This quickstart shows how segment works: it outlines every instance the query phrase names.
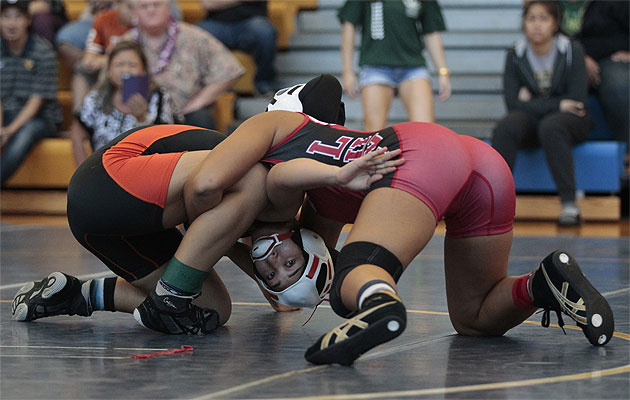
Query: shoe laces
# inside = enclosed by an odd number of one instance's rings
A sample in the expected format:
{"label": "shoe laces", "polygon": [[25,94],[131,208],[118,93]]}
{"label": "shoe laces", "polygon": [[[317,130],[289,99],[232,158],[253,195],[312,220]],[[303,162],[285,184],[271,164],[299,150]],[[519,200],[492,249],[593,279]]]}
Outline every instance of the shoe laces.
{"label": "shoe laces", "polygon": [[560,311],[558,310],[553,310],[550,308],[546,308],[542,310],[537,313],[543,312],[541,323],[542,327],[548,328],[550,324],[550,312],[553,311],[556,313],[558,320],[558,324],[561,329],[566,336],[566,332],[564,328],[564,322]]}

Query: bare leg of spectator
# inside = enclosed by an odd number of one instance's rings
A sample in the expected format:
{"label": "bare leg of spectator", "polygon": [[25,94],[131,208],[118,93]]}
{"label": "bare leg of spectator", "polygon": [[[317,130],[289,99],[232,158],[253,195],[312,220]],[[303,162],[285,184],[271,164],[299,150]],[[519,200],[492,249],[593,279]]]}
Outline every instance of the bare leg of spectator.
{"label": "bare leg of spectator", "polygon": [[394,95],[394,89],[389,86],[376,84],[366,86],[361,89],[361,94],[364,118],[364,129],[370,131],[378,130],[384,128],[387,124],[389,112]]}
{"label": "bare leg of spectator", "polygon": [[399,87],[399,94],[407,112],[409,121],[416,122],[426,122],[435,123],[434,103],[431,82],[425,79],[416,79],[414,80],[406,80],[401,83]]}

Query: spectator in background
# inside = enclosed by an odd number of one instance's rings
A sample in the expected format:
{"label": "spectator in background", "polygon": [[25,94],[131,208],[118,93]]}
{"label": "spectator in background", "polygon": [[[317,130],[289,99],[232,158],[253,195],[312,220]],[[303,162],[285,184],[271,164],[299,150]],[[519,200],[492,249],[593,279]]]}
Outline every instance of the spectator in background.
{"label": "spectator in background", "polygon": [[33,32],[48,40],[53,46],[55,42],[55,37],[60,28],[67,22],[67,17],[65,8],[62,0],[31,0],[29,4],[29,14],[31,15]]}
{"label": "spectator in background", "polygon": [[56,38],[56,42],[59,54],[67,67],[71,69],[82,57],[86,39],[91,28],[94,17],[101,11],[111,8],[114,4],[113,0],[87,0],[87,6],[77,20],[69,22],[62,27],[57,34]]}
{"label": "spectator in background", "polygon": [[617,140],[628,142],[630,132],[629,122],[630,104],[630,33],[629,26],[630,20],[629,1],[592,1],[587,4],[583,14],[581,28],[576,37],[584,47],[586,54],[586,67],[592,92],[598,99],[602,106],[607,121]]}
{"label": "spectator in background", "polygon": [[277,32],[267,16],[267,1],[210,0],[200,0],[207,13],[206,18],[197,24],[217,38],[228,48],[241,50],[253,55],[257,68],[254,81],[257,92],[261,94],[268,94],[273,91],[275,76],[274,62],[276,53],[276,42]]}
{"label": "spectator in background", "polygon": [[220,94],[230,88],[243,73],[243,68],[222,43],[199,27],[175,20],[171,15],[168,0],[135,0],[134,10],[138,26],[126,34],[124,38],[139,41],[151,67],[150,74],[156,83],[167,90],[172,99],[173,112],[178,122],[210,129],[215,129],[215,123],[210,108]]}
{"label": "spectator in background", "polygon": [[593,125],[585,106],[587,91],[587,77],[582,46],[559,33],[560,11],[558,3],[554,1],[528,1],[524,7],[523,16],[523,26],[525,37],[507,52],[503,80],[505,101],[508,113],[496,126],[492,141],[493,145],[513,170],[518,148],[542,146],[562,204],[558,224],[567,226],[580,224],[580,213],[577,205],[572,150],[574,145],[585,140]]}
{"label": "spectator in background", "polygon": [[[630,31],[629,27],[630,19],[630,3],[626,0],[562,0],[558,2],[562,7],[562,18],[561,31],[569,37],[579,40],[583,46],[586,54],[585,60],[591,94],[596,96],[602,106],[608,124],[613,132],[616,140],[628,142],[630,131],[630,116],[628,111],[630,107]],[[523,0],[526,5],[529,0]]]}
{"label": "spectator in background", "polygon": [[133,41],[119,41],[111,50],[108,55],[105,74],[106,78],[98,87],[89,92],[75,116],[75,120],[71,129],[71,135],[75,160],[79,166],[87,157],[83,141],[89,137],[93,152],[97,150],[122,133],[137,126],[154,124],[173,123],[173,119],[170,108],[170,100],[168,95],[165,91],[150,82],[147,98],[137,91],[125,102],[123,95],[123,80],[126,75],[138,76],[148,74],[149,68],[145,55],[139,45]]}
{"label": "spectator in background", "polygon": [[[76,63],[82,59],[86,42],[95,17],[99,12],[113,8],[117,0],[87,0],[87,6],[77,20],[66,24],[59,32],[56,38],[58,49],[63,60],[68,68],[73,69]],[[171,12],[174,17],[181,20],[181,12],[178,5],[177,0],[165,0],[170,2]]]}
{"label": "spectator in background", "polygon": [[0,141],[1,148],[0,163],[1,182],[2,186],[18,168],[35,144],[44,137],[55,136],[62,118],[61,112],[57,101],[57,57],[50,43],[29,31],[31,21],[28,12],[28,2],[24,0],[1,0],[0,5],[0,26],[1,40],[0,63]]}
{"label": "spectator in background", "polygon": [[73,109],[77,110],[80,106],[83,99],[89,90],[97,81],[100,71],[104,67],[106,60],[106,51],[128,31],[133,26],[133,11],[131,5],[132,0],[117,0],[114,8],[101,11],[95,17],[87,38],[85,46],[85,51],[81,60],[76,66],[74,71],[72,84],[73,100]]}
{"label": "spectator in background", "polygon": [[[440,33],[446,29],[438,1],[403,0],[381,1],[370,1],[348,0],[340,10],[338,16],[343,25],[341,50],[342,56],[344,90],[352,99],[360,89],[364,116],[364,129],[371,131],[380,129],[386,126],[390,107],[396,88],[407,111],[409,121],[435,122],[431,80],[422,49],[427,48],[439,77],[439,100],[445,102],[451,95],[451,86]],[[356,27],[361,27],[362,33],[359,64],[360,68],[358,85],[353,67],[355,32]]]}

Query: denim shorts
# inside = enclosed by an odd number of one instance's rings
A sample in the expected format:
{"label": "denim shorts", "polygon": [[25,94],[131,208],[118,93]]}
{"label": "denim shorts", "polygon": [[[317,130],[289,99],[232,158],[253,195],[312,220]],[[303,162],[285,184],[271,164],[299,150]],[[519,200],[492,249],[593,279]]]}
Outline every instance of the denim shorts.
{"label": "denim shorts", "polygon": [[374,66],[365,65],[361,67],[359,75],[359,88],[362,88],[368,85],[381,84],[395,88],[399,86],[402,82],[407,80],[422,79],[430,80],[430,75],[426,67],[396,67]]}
{"label": "denim shorts", "polygon": [[78,21],[73,21],[63,26],[58,32],[55,40],[57,45],[64,43],[70,44],[82,50],[85,50],[85,42],[92,26],[92,20],[76,20]]}

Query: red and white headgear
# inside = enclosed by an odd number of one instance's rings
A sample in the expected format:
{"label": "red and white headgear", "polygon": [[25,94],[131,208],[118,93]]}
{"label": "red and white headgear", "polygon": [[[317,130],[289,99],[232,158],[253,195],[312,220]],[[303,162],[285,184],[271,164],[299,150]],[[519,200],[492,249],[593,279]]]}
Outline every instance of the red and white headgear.
{"label": "red and white headgear", "polygon": [[269,288],[256,269],[254,267],[256,279],[262,286],[278,303],[290,306],[303,307],[315,307],[324,299],[330,290],[334,275],[334,270],[331,256],[322,238],[314,232],[306,229],[301,229],[297,231],[293,231],[283,234],[276,234],[260,237],[253,244],[251,254],[253,262],[265,260],[272,253],[274,248],[281,244],[284,240],[291,239],[302,249],[305,261],[305,267],[301,277],[294,283],[282,291],[275,291]]}

